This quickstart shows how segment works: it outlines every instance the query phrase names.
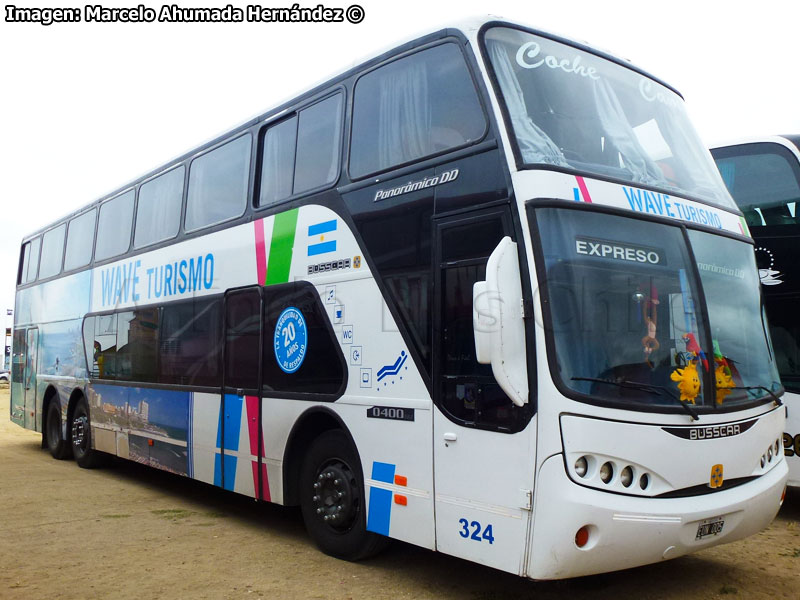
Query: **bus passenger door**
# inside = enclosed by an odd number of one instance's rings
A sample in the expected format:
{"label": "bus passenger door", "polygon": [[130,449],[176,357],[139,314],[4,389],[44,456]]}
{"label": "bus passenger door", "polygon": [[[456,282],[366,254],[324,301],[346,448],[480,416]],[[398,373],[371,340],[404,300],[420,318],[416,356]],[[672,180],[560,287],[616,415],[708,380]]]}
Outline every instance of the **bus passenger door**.
{"label": "bus passenger door", "polygon": [[27,349],[27,330],[23,328],[19,329],[15,328],[13,333],[12,350],[11,380],[10,385],[10,402],[11,406],[10,415],[11,421],[22,427],[25,427],[25,412],[26,386],[29,375],[29,371],[26,367],[28,354]]}
{"label": "bus passenger door", "polygon": [[224,318],[223,383],[215,465],[214,484],[259,499],[263,499],[263,437],[261,425],[261,364],[263,317],[262,287],[255,286],[226,292],[225,296]]}
{"label": "bus passenger door", "polygon": [[490,365],[479,364],[476,359],[472,319],[473,283],[485,280],[487,259],[504,236],[515,237],[508,208],[502,207],[439,221],[436,226],[436,284],[434,322],[434,390],[437,409],[434,413],[434,455],[436,534],[438,550],[520,575],[524,574],[526,544],[533,484],[535,439],[530,432],[531,404],[516,407],[495,382]]}
{"label": "bus passenger door", "polygon": [[35,418],[36,404],[38,352],[39,330],[35,327],[27,329],[26,356],[25,360],[24,379],[25,392],[24,395],[24,427],[30,429],[35,429]]}

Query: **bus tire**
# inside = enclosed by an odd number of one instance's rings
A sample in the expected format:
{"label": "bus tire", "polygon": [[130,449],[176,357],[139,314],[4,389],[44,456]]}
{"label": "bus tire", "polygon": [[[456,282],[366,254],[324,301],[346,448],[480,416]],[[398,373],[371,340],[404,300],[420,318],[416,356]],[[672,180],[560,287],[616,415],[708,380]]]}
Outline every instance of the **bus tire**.
{"label": "bus tire", "polygon": [[61,411],[57,400],[54,400],[49,403],[44,434],[46,445],[54,459],[61,460],[68,458],[70,454],[70,447],[68,441],[64,439],[62,427]]}
{"label": "bus tire", "polygon": [[90,418],[86,398],[82,397],[77,400],[71,421],[72,444],[73,452],[76,462],[80,467],[89,469],[98,467],[102,462],[102,453],[92,448]]}
{"label": "bus tire", "polygon": [[300,483],[300,506],[307,531],[316,544],[324,553],[341,559],[354,561],[363,559],[378,553],[386,544],[389,538],[366,531],[366,509],[363,479],[358,456],[347,437],[341,430],[331,430],[323,433],[313,441],[303,461]]}

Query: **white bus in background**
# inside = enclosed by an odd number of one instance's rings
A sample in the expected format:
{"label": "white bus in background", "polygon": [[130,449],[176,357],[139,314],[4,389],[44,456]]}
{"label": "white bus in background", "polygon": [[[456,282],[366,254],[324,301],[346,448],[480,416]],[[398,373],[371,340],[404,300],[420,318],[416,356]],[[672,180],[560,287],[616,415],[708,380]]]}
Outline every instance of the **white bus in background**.
{"label": "white bus in background", "polygon": [[786,390],[787,424],[782,440],[789,467],[789,485],[800,486],[800,318],[797,313],[800,306],[800,263],[797,258],[800,244],[800,135],[753,138],[712,148],[711,152],[730,192],[744,214],[751,234],[755,241],[756,262],[758,267],[778,370]]}
{"label": "white bus in background", "polygon": [[267,501],[300,506],[308,531],[322,550],[340,558],[361,559],[391,537],[534,579],[573,577],[652,563],[753,534],[771,522],[782,501],[788,467],[779,449],[785,420],[777,371],[764,324],[751,238],[707,151],[695,134],[677,91],[626,62],[580,44],[515,24],[487,19],[432,32],[357,66],[23,239],[16,299],[11,419],[39,432],[56,459],[73,454],[81,467],[95,466],[111,453]]}

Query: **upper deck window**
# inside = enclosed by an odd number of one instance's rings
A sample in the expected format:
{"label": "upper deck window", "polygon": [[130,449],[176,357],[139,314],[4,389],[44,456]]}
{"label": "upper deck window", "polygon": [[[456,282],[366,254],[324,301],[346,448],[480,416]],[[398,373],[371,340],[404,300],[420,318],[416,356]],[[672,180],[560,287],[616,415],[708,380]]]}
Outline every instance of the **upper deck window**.
{"label": "upper deck window", "polygon": [[94,234],[96,215],[96,210],[94,209],[70,220],[68,228],[66,250],[64,262],[64,270],[66,271],[87,265],[91,260],[94,241]]}
{"label": "upper deck window", "polygon": [[355,178],[371,174],[471,143],[481,138],[486,130],[486,120],[464,58],[457,45],[445,43],[394,61],[366,74],[358,80],[355,89],[350,164],[350,175]]}
{"label": "upper deck window", "polygon": [[786,148],[776,143],[755,143],[717,149],[712,151],[724,181],[745,217],[750,228],[777,225],[800,225],[800,215],[797,210],[800,199],[800,165],[797,158]]}
{"label": "upper deck window", "polygon": [[39,278],[44,279],[57,274],[61,271],[64,246],[64,240],[66,224],[62,224],[44,234],[39,270]]}
{"label": "upper deck window", "polygon": [[24,244],[22,251],[22,263],[18,279],[18,284],[23,284],[31,282],[35,280],[37,275],[39,259],[39,254],[41,243],[41,237],[38,237],[33,240]]}
{"label": "upper deck window", "polygon": [[247,200],[251,145],[250,135],[244,135],[193,160],[190,168],[185,226],[187,231],[222,222],[243,214]]}
{"label": "upper deck window", "polygon": [[259,206],[269,205],[292,195],[294,172],[294,159],[297,131],[297,117],[294,116],[268,128],[263,136],[263,149],[262,172]]}
{"label": "upper deck window", "polygon": [[136,217],[136,223],[134,239],[134,246],[138,248],[174,237],[178,233],[184,182],[185,167],[181,166],[157,177],[143,184],[139,191],[139,199]]}
{"label": "upper deck window", "polygon": [[633,70],[583,50],[523,31],[506,27],[495,27],[486,31],[484,38],[486,53],[505,106],[508,125],[513,131],[519,162],[526,166],[550,166],[662,189],[735,209],[706,149],[689,122],[682,99],[672,90]]}
{"label": "upper deck window", "polygon": [[273,204],[289,197],[333,183],[338,179],[341,130],[342,94],[337,93],[299,111],[299,113],[268,127],[264,132],[262,140],[262,157],[259,207]]}
{"label": "upper deck window", "polygon": [[131,190],[104,203],[100,208],[95,255],[95,261],[98,261],[120,255],[129,249],[133,219],[133,215],[135,192]]}
{"label": "upper deck window", "polygon": [[335,181],[338,171],[341,127],[340,122],[342,94],[336,94],[299,112],[296,161],[294,177],[294,193],[299,193],[316,188]]}

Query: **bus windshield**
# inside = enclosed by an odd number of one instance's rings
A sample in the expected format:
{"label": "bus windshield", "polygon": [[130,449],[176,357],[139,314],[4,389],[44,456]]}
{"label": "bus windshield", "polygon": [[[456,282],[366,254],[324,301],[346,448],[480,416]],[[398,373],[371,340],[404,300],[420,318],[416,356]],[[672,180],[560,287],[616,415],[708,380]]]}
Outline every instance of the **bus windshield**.
{"label": "bus windshield", "polygon": [[[700,407],[727,407],[747,404],[781,390],[763,319],[752,247],[746,243],[691,229],[686,237],[682,228],[583,210],[536,208],[532,218],[541,238],[552,337],[557,375],[567,390],[626,407],[676,406],[679,401]],[[707,311],[703,311],[700,298],[705,297]],[[690,248],[696,261],[696,269],[692,266]]]}
{"label": "bus windshield", "polygon": [[735,207],[708,153],[690,123],[679,95],[644,75],[598,56],[552,40],[509,27],[494,27],[486,31],[484,39],[489,61],[504,102],[522,162],[526,165],[549,165],[659,188],[730,208]]}

